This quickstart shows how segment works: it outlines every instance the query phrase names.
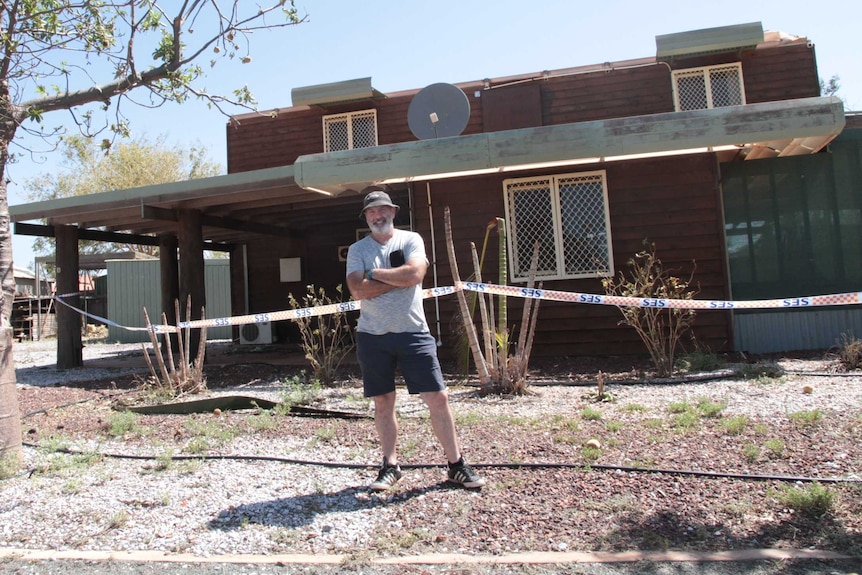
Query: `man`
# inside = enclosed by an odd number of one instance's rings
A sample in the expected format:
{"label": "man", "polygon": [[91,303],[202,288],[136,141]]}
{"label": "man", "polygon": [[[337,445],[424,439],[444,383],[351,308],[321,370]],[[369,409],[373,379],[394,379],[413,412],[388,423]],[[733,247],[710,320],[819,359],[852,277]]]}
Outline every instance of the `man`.
{"label": "man", "polygon": [[395,410],[396,397],[395,378],[396,365],[400,368],[409,393],[418,394],[428,407],[433,431],[441,444],[448,461],[448,480],[470,488],[480,488],[486,483],[463,459],[436,350],[436,343],[429,331],[422,301],[422,284],[428,265],[424,244],[419,234],[394,228],[394,219],[399,208],[383,190],[375,189],[365,196],[360,217],[365,219],[372,233],[349,247],[346,267],[348,288],[355,299],[363,301],[357,328],[357,355],[364,380],[364,396],[374,398],[375,424],[383,452],[383,463],[376,480],[369,488],[378,491],[388,490],[403,477],[397,458],[398,425]]}

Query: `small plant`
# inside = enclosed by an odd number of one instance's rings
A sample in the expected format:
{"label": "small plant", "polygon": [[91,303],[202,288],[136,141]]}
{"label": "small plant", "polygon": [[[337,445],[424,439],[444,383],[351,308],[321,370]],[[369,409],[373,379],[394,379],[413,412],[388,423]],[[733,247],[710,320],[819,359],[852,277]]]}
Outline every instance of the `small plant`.
{"label": "small plant", "polygon": [[486,420],[485,416],[480,413],[473,411],[465,411],[463,412],[459,412],[455,415],[455,419],[458,426],[473,426],[483,424]]}
{"label": "small plant", "polygon": [[[190,393],[198,393],[206,390],[206,381],[203,371],[205,356],[207,327],[200,328],[199,345],[196,356],[192,359],[190,347],[191,336],[189,328],[177,329],[175,333],[163,333],[163,341],[159,341],[158,333],[152,328],[148,332],[156,360],[155,366],[150,358],[146,345],[142,343],[143,355],[151,373],[150,385],[155,388],[155,393],[164,394],[174,398]],[[186,308],[186,321],[191,321],[191,297],[188,297]],[[175,365],[172,336],[176,338],[176,347],[180,360]],[[147,310],[143,307],[143,314],[147,326],[152,326]],[[179,322],[180,316],[179,301],[175,300],[175,316]],[[167,325],[166,313],[162,313],[162,324]],[[201,307],[201,319],[205,319],[205,309]]]}
{"label": "small plant", "polygon": [[[682,307],[658,306],[642,306],[634,304],[617,306],[623,317],[620,324],[633,327],[649,352],[657,377],[670,377],[673,373],[676,349],[682,336],[690,330],[696,315],[695,310]],[[675,300],[692,300],[699,290],[689,289],[694,271],[687,281],[681,280],[663,269],[661,260],[656,256],[655,245],[644,241],[646,248],[629,260],[629,272],[628,277],[622,270],[618,277],[604,278],[602,284],[607,295],[628,298],[638,301]]]}
{"label": "small plant", "polygon": [[739,435],[743,433],[749,422],[748,416],[743,415],[737,415],[723,419],[721,423],[723,428],[731,435]]}
{"label": "small plant", "polygon": [[109,522],[109,529],[117,529],[121,528],[127,524],[129,520],[129,514],[124,510],[120,510],[115,513],[111,518]]}
{"label": "small plant", "polygon": [[788,416],[792,422],[801,427],[809,427],[815,425],[821,420],[823,416],[821,411],[817,409],[813,409],[815,410],[792,412]]}
{"label": "small plant", "polygon": [[66,480],[61,490],[62,492],[68,494],[78,494],[82,492],[84,488],[80,481],[77,477],[73,477]]}
{"label": "small plant", "polygon": [[168,449],[157,456],[156,461],[155,470],[160,471],[166,471],[172,468],[174,463],[173,456],[174,458],[174,453],[173,449]]}
{"label": "small plant", "polygon": [[571,431],[578,431],[580,427],[578,420],[561,414],[555,414],[551,419],[551,424],[553,428]]}
{"label": "small plant", "polygon": [[339,300],[335,301],[326,294],[323,288],[317,288],[313,285],[307,285],[307,293],[300,302],[290,293],[289,303],[293,309],[303,309],[330,306],[333,311],[328,314],[298,317],[292,321],[299,327],[305,358],[310,362],[315,378],[326,384],[331,384],[337,377],[339,368],[344,359],[354,348],[353,332],[350,327],[347,314],[338,304],[344,301],[343,287],[339,284],[336,288]]}
{"label": "small plant", "polygon": [[250,425],[254,431],[262,431],[273,430],[278,427],[278,422],[276,417],[271,410],[258,410],[255,416],[249,419]]}
{"label": "small plant", "polygon": [[761,449],[757,445],[751,444],[746,444],[743,448],[743,454],[746,459],[750,464],[754,462],[760,457]]}
{"label": "small plant", "polygon": [[622,422],[615,420],[605,422],[606,430],[611,433],[614,433],[620,430],[623,426]]}
{"label": "small plant", "polygon": [[773,457],[779,457],[783,456],[785,447],[785,443],[781,440],[776,438],[772,438],[764,441],[764,446],[769,452]]}
{"label": "small plant", "polygon": [[602,418],[602,413],[594,408],[589,407],[585,407],[581,412],[581,416],[584,420],[589,421],[600,421]]}
{"label": "small plant", "polygon": [[64,437],[55,435],[52,435],[40,441],[39,449],[47,453],[54,453],[68,450],[70,446],[70,443],[68,439]]}
{"label": "small plant", "polygon": [[592,463],[599,459],[601,455],[601,449],[594,446],[588,445],[582,446],[581,453],[582,457],[589,463]]}
{"label": "small plant", "polygon": [[672,414],[679,414],[687,412],[691,410],[691,406],[686,402],[671,402],[668,406],[667,411]]}
{"label": "small plant", "polygon": [[839,360],[844,369],[848,371],[858,370],[862,369],[862,340],[858,339],[851,334],[842,333],[838,352]]}
{"label": "small plant", "polygon": [[623,411],[632,413],[637,412],[644,412],[648,409],[644,405],[637,403],[630,403],[622,407]]}
{"label": "small plant", "polygon": [[777,363],[771,362],[756,362],[751,364],[747,363],[742,365],[740,369],[740,374],[743,379],[750,380],[765,380],[778,379],[784,376],[785,372]]}
{"label": "small plant", "polygon": [[778,500],[784,505],[794,510],[798,513],[810,519],[816,519],[831,511],[834,503],[835,494],[816,481],[803,487],[787,486],[783,487],[777,495]]}
{"label": "small plant", "polygon": [[111,436],[118,437],[128,434],[136,434],[140,432],[141,428],[139,422],[139,417],[136,413],[129,411],[121,411],[112,413],[105,425],[106,433]]}
{"label": "small plant", "polygon": [[707,398],[700,398],[697,405],[697,409],[704,417],[711,418],[719,418],[726,407],[727,403],[717,403],[712,401]]}
{"label": "small plant", "polygon": [[692,410],[674,415],[672,419],[673,427],[680,431],[687,431],[696,428],[699,422],[700,417],[698,413]]}
{"label": "small plant", "polygon": [[[456,294],[463,333],[478,373],[481,394],[524,395],[528,389],[527,379],[529,362],[538,315],[540,299],[524,298],[522,315],[516,342],[514,325],[510,330],[508,323],[506,294],[498,296],[496,318],[493,295],[477,292],[472,296],[479,309],[479,328],[474,323],[474,309],[468,302],[464,290],[458,290]],[[498,253],[499,279],[502,285],[507,277],[506,240],[505,220],[498,218],[486,227],[486,248],[490,228],[497,227],[500,236]],[[450,210],[446,207],[444,213],[446,243],[453,280],[457,284],[462,282],[456,257],[452,230]],[[472,276],[476,282],[482,282],[482,263],[477,252],[475,243],[470,242],[474,272]],[[540,247],[537,242],[534,247],[531,267],[526,287],[530,290],[534,287]],[[482,260],[486,251],[483,247]],[[542,282],[537,287],[542,289]]]}
{"label": "small plant", "polygon": [[697,349],[694,351],[683,355],[679,360],[677,364],[678,369],[689,372],[706,372],[715,371],[723,368],[725,363],[714,351]]}
{"label": "small plant", "polygon": [[324,442],[328,442],[332,440],[336,435],[336,430],[333,426],[328,426],[316,430],[314,433],[315,438],[319,440]]}
{"label": "small plant", "polygon": [[283,415],[289,413],[292,407],[310,405],[320,398],[322,391],[322,385],[320,380],[315,378],[309,379],[306,378],[306,374],[303,370],[300,374],[291,377],[283,382],[285,388],[280,395],[280,400],[279,404],[276,408],[276,414]]}

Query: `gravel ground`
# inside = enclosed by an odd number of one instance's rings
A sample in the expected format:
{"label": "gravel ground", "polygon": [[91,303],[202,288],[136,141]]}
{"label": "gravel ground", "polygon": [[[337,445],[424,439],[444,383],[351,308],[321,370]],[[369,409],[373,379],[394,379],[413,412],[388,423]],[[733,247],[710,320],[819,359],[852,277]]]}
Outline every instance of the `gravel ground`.
{"label": "gravel ground", "polygon": [[[309,554],[344,557],[342,565],[314,568],[314,572],[451,573],[625,573],[626,565],[594,571],[582,566],[461,567],[401,569],[368,566],[371,558],[441,553],[494,556],[531,552],[662,550],[728,551],[757,548],[822,549],[862,557],[862,449],[862,373],[842,374],[830,358],[774,358],[787,373],[779,378],[736,379],[714,375],[702,381],[643,383],[632,379],[643,369],[627,360],[570,360],[547,366],[533,377],[532,394],[518,398],[478,397],[475,388],[452,379],[450,393],[465,452],[490,484],[479,492],[445,484],[441,456],[421,402],[399,391],[402,464],[409,473],[395,489],[382,495],[366,491],[379,455],[372,420],[280,416],[258,409],[187,415],[144,415],[131,419],[114,408],[142,403],[146,396],[131,389],[136,378],[125,368],[58,372],[50,367],[56,353],[49,343],[16,345],[15,352],[26,447],[24,473],[0,484],[0,547],[65,551],[144,549],[209,557],[231,554]],[[239,364],[208,370],[209,397],[238,394],[277,401],[284,398],[297,371],[265,364]],[[370,416],[370,406],[354,377],[319,392],[313,407]],[[820,478],[832,505],[813,516],[793,506],[785,494],[811,488],[810,478]],[[851,573],[851,563],[807,563],[797,572]],[[84,358],[134,353],[135,346],[86,346]],[[795,573],[793,563],[755,564],[746,573]],[[597,403],[593,384],[598,368],[606,374],[609,400]],[[267,565],[221,571],[214,564],[197,573],[269,573]],[[0,573],[30,573],[22,562],[0,562]],[[155,573],[157,568],[130,564],[124,573]],[[637,572],[686,573],[684,564],[671,572],[658,565]],[[590,439],[600,442],[598,451],[584,448]]]}

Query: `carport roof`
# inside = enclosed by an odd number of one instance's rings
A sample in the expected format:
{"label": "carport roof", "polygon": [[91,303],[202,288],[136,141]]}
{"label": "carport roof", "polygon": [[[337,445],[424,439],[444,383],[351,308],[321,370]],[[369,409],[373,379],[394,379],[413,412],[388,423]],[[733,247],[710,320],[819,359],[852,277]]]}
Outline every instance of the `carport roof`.
{"label": "carport roof", "polygon": [[[843,105],[837,97],[821,97],[712,109],[603,120],[399,143],[354,150],[301,156],[291,165],[205,178],[10,206],[11,220],[16,223],[41,221],[51,225],[75,225],[82,229],[137,234],[176,233],[177,210],[200,210],[206,241],[233,242],[250,233],[300,237],[311,213],[322,207],[358,204],[358,193],[368,184],[405,182],[622,160],[633,158],[715,151],[724,159],[772,157],[816,153],[840,133],[845,123]],[[38,234],[39,229],[16,225],[16,233]]]}

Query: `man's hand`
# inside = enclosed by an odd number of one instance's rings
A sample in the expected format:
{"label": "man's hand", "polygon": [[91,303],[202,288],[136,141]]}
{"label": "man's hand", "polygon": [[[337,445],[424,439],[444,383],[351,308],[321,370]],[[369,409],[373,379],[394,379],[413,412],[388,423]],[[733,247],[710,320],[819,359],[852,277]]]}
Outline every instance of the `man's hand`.
{"label": "man's hand", "polygon": [[396,287],[376,280],[370,280],[366,278],[366,272],[358,271],[350,274],[346,277],[348,289],[355,300],[371,299],[397,288]]}
{"label": "man's hand", "polygon": [[423,282],[428,265],[426,260],[422,258],[412,258],[400,267],[389,269],[380,268],[373,270],[372,279],[366,278],[367,272],[356,271],[347,276],[347,284],[351,294],[355,300],[369,299],[398,288],[419,285]]}

